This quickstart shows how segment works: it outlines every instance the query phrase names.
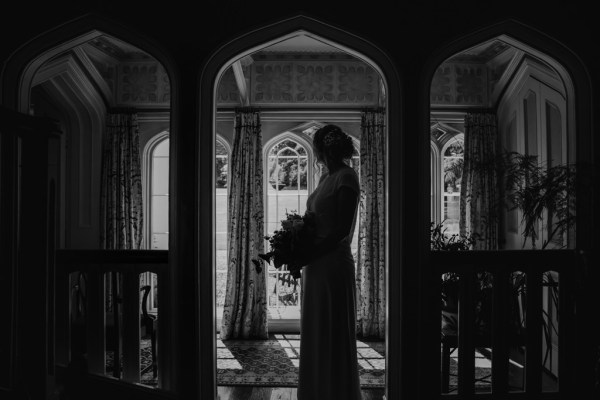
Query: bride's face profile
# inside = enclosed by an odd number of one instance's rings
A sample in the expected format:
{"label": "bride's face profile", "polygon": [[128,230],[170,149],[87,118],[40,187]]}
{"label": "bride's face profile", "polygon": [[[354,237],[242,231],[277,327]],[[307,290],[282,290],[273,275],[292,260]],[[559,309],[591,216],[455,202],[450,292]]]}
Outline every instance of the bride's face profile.
{"label": "bride's face profile", "polygon": [[324,164],[326,164],[325,157],[325,156],[321,150],[318,147],[314,146],[316,158],[317,163]]}

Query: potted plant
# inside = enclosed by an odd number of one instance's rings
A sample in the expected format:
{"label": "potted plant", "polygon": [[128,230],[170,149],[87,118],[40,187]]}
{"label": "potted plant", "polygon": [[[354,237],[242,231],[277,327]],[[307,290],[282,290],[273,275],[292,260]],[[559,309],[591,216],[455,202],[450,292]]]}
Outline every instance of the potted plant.
{"label": "potted plant", "polygon": [[[509,210],[520,209],[522,216],[521,223],[523,227],[523,248],[529,239],[533,250],[538,247],[539,227],[547,230],[547,236],[542,243],[540,249],[545,249],[552,243],[558,243],[558,247],[565,247],[560,244],[565,234],[575,225],[575,190],[576,168],[574,164],[561,164],[549,166],[545,163],[538,162],[537,156],[521,154],[517,152],[507,152],[501,155],[500,173],[503,177],[505,194],[504,198],[500,199]],[[583,177],[580,171],[579,177]],[[551,216],[548,221],[547,215]]]}
{"label": "potted plant", "polygon": [[[442,275],[441,279],[442,323],[442,329],[453,330],[457,330],[458,310],[459,278],[455,272],[449,272]],[[446,232],[447,228],[444,228],[443,223],[439,223],[431,222],[430,231],[430,242],[431,250],[438,251],[463,251],[470,250],[477,239],[470,234],[464,235],[454,234],[449,236]]]}

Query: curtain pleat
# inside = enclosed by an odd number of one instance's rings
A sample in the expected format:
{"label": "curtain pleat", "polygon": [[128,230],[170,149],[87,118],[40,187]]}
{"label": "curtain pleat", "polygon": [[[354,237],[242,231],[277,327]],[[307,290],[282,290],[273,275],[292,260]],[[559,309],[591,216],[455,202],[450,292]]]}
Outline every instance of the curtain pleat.
{"label": "curtain pleat", "polygon": [[498,185],[496,164],[497,156],[497,119],[495,114],[489,113],[470,113],[465,116],[464,164],[460,198],[460,215],[459,226],[461,235],[470,233],[478,238],[473,247],[477,250],[494,250],[498,248]]}
{"label": "curtain pleat", "polygon": [[383,110],[367,110],[362,115],[360,147],[360,176],[361,190],[360,199],[359,232],[356,284],[357,296],[357,335],[364,337],[372,337],[385,338],[385,315],[386,305],[385,282],[385,144],[385,115]]}
{"label": "curtain pleat", "polygon": [[135,250],[141,248],[143,223],[142,188],[139,143],[139,130],[136,113],[109,113],[107,117],[102,160],[101,198],[101,248],[106,249],[120,249]]}
{"label": "curtain pleat", "polygon": [[220,336],[222,340],[241,338],[249,338],[266,339],[268,335],[267,324],[266,273],[257,271],[251,259],[258,259],[258,253],[264,253],[263,168],[261,127],[259,112],[246,109],[236,111],[235,118],[234,139],[231,157],[230,172],[230,185],[228,203],[228,265],[226,291]]}
{"label": "curtain pleat", "polygon": [[[108,112],[106,119],[106,126],[103,145],[101,176],[100,223],[100,245],[102,249],[113,250],[137,250],[141,248],[143,233],[143,209],[141,171],[139,144],[139,129],[136,112]],[[111,346],[118,346],[117,355],[120,351],[121,343],[119,339],[121,320],[120,311],[118,307],[122,289],[119,274],[109,273],[105,275],[106,293],[105,310],[112,315],[113,333],[107,338]],[[119,367],[115,366],[113,374],[119,376]]]}

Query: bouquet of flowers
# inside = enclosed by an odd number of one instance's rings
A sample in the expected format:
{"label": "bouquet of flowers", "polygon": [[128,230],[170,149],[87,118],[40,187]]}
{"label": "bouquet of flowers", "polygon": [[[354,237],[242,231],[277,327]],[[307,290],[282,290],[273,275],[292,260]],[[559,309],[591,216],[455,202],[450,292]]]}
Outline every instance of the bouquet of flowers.
{"label": "bouquet of flowers", "polygon": [[[315,227],[314,213],[306,211],[304,215],[300,215],[293,211],[289,213],[286,210],[286,219],[281,221],[281,229],[277,230],[270,236],[265,236],[270,245],[270,251],[265,254],[259,254],[259,257],[269,264],[273,261],[274,266],[278,269],[287,264],[290,274],[295,280],[301,277],[301,268],[307,264],[307,255],[310,254],[313,243]],[[258,260],[253,260],[257,268],[259,264]]]}

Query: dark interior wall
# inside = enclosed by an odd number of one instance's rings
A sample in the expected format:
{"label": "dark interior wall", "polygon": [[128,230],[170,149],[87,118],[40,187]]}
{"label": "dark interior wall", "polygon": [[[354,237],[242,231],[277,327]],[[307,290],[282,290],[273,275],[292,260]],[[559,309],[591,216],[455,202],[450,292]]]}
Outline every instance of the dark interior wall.
{"label": "dark interior wall", "polygon": [[71,249],[99,249],[99,207],[102,140],[99,134],[102,129],[91,129],[92,118],[82,102],[71,94],[72,101],[66,103],[53,84],[45,83],[32,88],[32,113],[36,116],[49,117],[57,120],[61,130],[57,145],[52,147],[56,159],[60,164],[60,174],[57,181],[60,205],[58,220],[59,247]]}
{"label": "dark interior wall", "polygon": [[59,223],[57,228],[59,247],[66,247],[67,239],[69,235],[66,228],[69,224],[70,218],[68,205],[71,201],[68,195],[69,191],[67,190],[68,180],[66,173],[66,163],[65,152],[68,130],[68,114],[58,106],[48,95],[43,89],[40,84],[32,89],[32,102],[35,106],[35,112],[38,115],[47,116],[57,120],[62,133],[60,140],[61,145],[56,148],[52,148],[55,152],[51,158],[57,158],[62,165],[60,166],[61,175],[57,177],[57,187],[59,191],[58,196],[60,203],[60,207],[58,210],[58,219]]}
{"label": "dark interior wall", "polygon": [[459,3],[439,1],[395,4],[380,2],[367,6],[338,1],[323,2],[311,0],[295,3],[264,1],[259,4],[232,0],[225,2],[204,2],[198,10],[194,4],[178,4],[172,7],[152,7],[144,3],[111,1],[97,2],[64,1],[60,2],[14,2],[11,14],[12,24],[3,24],[0,32],[3,38],[0,56],[5,57],[32,38],[63,23],[89,12],[100,14],[140,32],[169,49],[176,57],[190,61],[192,67],[200,67],[215,50],[240,34],[298,14],[304,14],[349,31],[370,41],[391,55],[399,66],[418,65],[439,47],[463,35],[509,18],[514,18],[558,39],[588,62],[593,61],[593,53],[587,50],[593,41],[588,29],[594,22],[587,4],[559,1],[533,1],[529,2],[505,1],[493,3],[463,2]]}

